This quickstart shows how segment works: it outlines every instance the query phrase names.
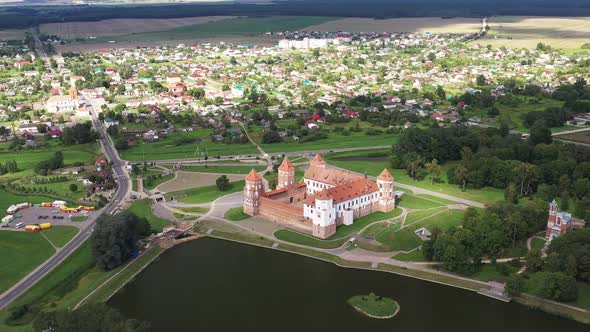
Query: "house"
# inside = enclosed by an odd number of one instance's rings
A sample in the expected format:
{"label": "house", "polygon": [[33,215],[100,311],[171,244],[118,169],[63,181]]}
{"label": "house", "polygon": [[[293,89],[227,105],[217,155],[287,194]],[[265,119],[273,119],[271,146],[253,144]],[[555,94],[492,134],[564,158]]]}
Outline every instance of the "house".
{"label": "house", "polygon": [[47,111],[51,113],[64,112],[70,112],[75,110],[78,108],[78,104],[77,100],[75,100],[70,96],[52,96],[47,100],[46,105]]}
{"label": "house", "polygon": [[108,165],[108,161],[102,156],[101,156],[96,159],[95,164],[98,167],[103,167]]}

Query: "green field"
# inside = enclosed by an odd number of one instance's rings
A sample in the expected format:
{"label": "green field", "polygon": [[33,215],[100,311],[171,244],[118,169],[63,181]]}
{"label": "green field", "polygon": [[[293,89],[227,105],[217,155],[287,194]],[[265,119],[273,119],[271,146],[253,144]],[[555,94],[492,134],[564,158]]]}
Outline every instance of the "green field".
{"label": "green field", "polygon": [[76,162],[82,162],[86,165],[92,165],[98,156],[98,145],[95,143],[83,144],[72,146],[51,146],[29,150],[14,152],[8,150],[9,143],[0,143],[0,160],[15,160],[20,171],[16,173],[10,173],[0,176],[0,178],[11,178],[20,177],[33,174],[35,165],[41,161],[46,160],[52,157],[55,151],[62,151],[65,165],[71,165]]}
{"label": "green field", "polygon": [[162,176],[161,178],[157,178],[153,180],[148,184],[146,180],[144,178],[144,187],[149,190],[151,190],[155,188],[162,183],[163,183],[172,179],[175,177],[175,174],[171,174],[173,173]]}
{"label": "green field", "polygon": [[206,23],[179,27],[169,30],[154,32],[138,33],[120,36],[113,36],[97,38],[96,42],[115,41],[121,42],[132,41],[152,41],[175,40],[186,40],[202,38],[216,38],[239,37],[258,35],[273,31],[294,31],[302,29],[308,26],[319,24],[337,18],[329,17],[284,16],[273,16],[271,17],[241,17]]}
{"label": "green field", "polygon": [[244,166],[225,166],[221,165],[219,166],[215,165],[199,166],[182,166],[181,171],[196,172],[212,173],[225,174],[248,174],[253,168],[258,172],[263,172],[266,168],[266,166],[254,165],[249,165],[245,164]]}
{"label": "green field", "polygon": [[49,229],[43,230],[43,233],[56,247],[61,248],[71,240],[79,231],[78,227],[71,226],[57,225]]}
{"label": "green field", "polygon": [[0,293],[2,293],[11,287],[56,252],[48,241],[39,233],[32,233],[17,231],[0,231],[0,264],[2,271],[0,281]]}
{"label": "green field", "polygon": [[[362,132],[353,132],[347,136],[334,133],[329,133],[327,138],[314,141],[304,142],[291,142],[267,144],[260,144],[266,153],[271,153],[302,151],[327,150],[333,149],[359,147],[384,146],[389,146],[394,144],[399,140],[399,135],[393,134],[368,135]],[[382,167],[379,172],[383,169]]]}
{"label": "green field", "polygon": [[33,204],[38,204],[47,201],[48,199],[44,197],[39,196],[27,195],[17,195],[0,189],[0,211],[5,212],[7,208],[14,204],[22,203],[27,202]]}
{"label": "green field", "polygon": [[121,158],[134,161],[176,159],[205,157],[205,151],[210,159],[217,156],[234,155],[256,155],[259,153],[252,144],[231,144],[213,143],[209,137],[213,132],[209,129],[200,129],[192,132],[178,132],[171,134],[157,142],[147,143],[143,142],[139,142],[128,149],[120,152]]}
{"label": "green field", "polygon": [[[491,281],[507,282],[510,274],[516,273],[519,269],[514,267],[507,263],[497,263],[495,264],[484,264],[480,267],[479,271],[474,274],[469,276],[471,278],[486,282]],[[499,267],[505,268],[508,274],[501,273]]]}
{"label": "green field", "polygon": [[151,203],[150,199],[145,199],[141,200],[137,200],[133,202],[128,211],[140,217],[147,219],[150,224],[152,230],[157,232],[161,232],[164,227],[170,224],[170,221],[156,216],[152,212],[151,207]]}
{"label": "green field", "polygon": [[211,202],[223,196],[233,193],[237,192],[242,191],[244,187],[245,181],[237,181],[235,182],[230,182],[230,189],[226,191],[220,191],[216,185],[207,186],[194,188],[182,191],[168,193],[167,196],[177,196],[181,194],[186,194],[186,196],[178,198],[178,202],[191,204],[195,204],[206,203]]}
{"label": "green field", "polygon": [[243,212],[243,207],[238,207],[230,209],[229,210],[225,212],[224,217],[225,218],[232,221],[238,221],[250,218],[251,216]]}
{"label": "green field", "polygon": [[426,260],[421,249],[417,249],[407,253],[401,253],[393,257],[395,259],[400,261],[413,262],[422,262],[426,261]]}
{"label": "green field", "polygon": [[[460,210],[448,210],[441,212],[440,208],[435,210],[414,212],[409,214],[404,227],[400,229],[388,229],[380,233],[376,236],[376,240],[383,244],[396,251],[409,251],[420,246],[423,241],[413,232],[421,227],[425,227],[431,231],[435,226],[444,231],[453,226],[457,226],[461,224],[464,212]],[[408,221],[408,218],[416,212],[421,214],[413,220]],[[427,212],[427,215],[422,214],[422,212]],[[430,212],[430,218],[428,215]]]}

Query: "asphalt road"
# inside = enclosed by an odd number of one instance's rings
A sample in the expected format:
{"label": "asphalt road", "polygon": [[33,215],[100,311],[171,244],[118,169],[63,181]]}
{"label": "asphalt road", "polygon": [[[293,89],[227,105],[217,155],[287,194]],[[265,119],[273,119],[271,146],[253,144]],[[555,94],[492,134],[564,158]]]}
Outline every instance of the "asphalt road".
{"label": "asphalt road", "polygon": [[49,272],[63,261],[67,257],[71,254],[86,240],[90,237],[95,223],[98,217],[105,213],[112,214],[125,199],[129,192],[130,186],[130,179],[125,169],[125,163],[120,159],[117,151],[108,137],[104,128],[97,118],[96,114],[93,110],[91,113],[94,127],[100,134],[100,142],[107,157],[113,164],[112,168],[118,185],[115,194],[109,203],[102,209],[93,214],[86,227],[82,229],[75,237],[54,255],[39,266],[32,272],[10,289],[0,296],[0,310],[4,308],[39,281]]}

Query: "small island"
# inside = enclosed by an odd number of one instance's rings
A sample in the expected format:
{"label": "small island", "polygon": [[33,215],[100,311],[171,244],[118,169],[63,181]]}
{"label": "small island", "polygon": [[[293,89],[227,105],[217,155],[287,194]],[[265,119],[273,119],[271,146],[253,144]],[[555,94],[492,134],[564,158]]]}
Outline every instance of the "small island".
{"label": "small island", "polygon": [[400,308],[399,304],[394,300],[390,298],[378,296],[371,292],[369,295],[360,295],[354,296],[347,300],[348,304],[361,313],[369,317],[379,319],[388,319],[394,317],[399,312]]}

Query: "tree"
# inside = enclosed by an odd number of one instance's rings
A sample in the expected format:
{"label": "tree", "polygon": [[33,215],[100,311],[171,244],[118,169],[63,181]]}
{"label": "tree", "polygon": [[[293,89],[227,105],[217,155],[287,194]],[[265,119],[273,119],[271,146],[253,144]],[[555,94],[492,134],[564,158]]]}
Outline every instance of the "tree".
{"label": "tree", "polygon": [[431,176],[431,185],[433,184],[434,180],[434,179],[439,177],[441,173],[441,167],[438,163],[437,159],[433,159],[433,160],[425,165],[426,169],[427,169]]}
{"label": "tree", "polygon": [[219,191],[226,191],[230,189],[231,186],[230,185],[228,177],[225,175],[223,175],[216,179],[216,185]]}
{"label": "tree", "polygon": [[468,171],[466,167],[462,165],[459,165],[455,170],[455,177],[462,185],[462,189],[465,190],[465,186],[468,178]]}
{"label": "tree", "polygon": [[525,282],[524,278],[519,275],[515,275],[511,277],[507,280],[507,281],[505,289],[507,293],[511,296],[517,296],[521,294],[525,289]]}
{"label": "tree", "polygon": [[47,131],[47,125],[42,123],[36,125],[36,128],[39,133],[46,133]]}
{"label": "tree", "polygon": [[149,323],[127,318],[121,314],[118,310],[110,307],[104,303],[94,303],[85,305],[74,311],[66,310],[51,311],[47,312],[43,311],[38,316],[33,325],[34,331],[39,332],[55,331],[58,332],[76,332],[80,331],[91,332],[99,332],[103,331],[118,332],[146,332],[150,330]]}
{"label": "tree", "polygon": [[504,197],[506,201],[514,204],[518,203],[519,198],[518,189],[517,189],[515,184],[514,183],[510,183],[505,190],[504,195]]}
{"label": "tree", "polygon": [[147,220],[140,218],[130,212],[126,211],[116,215],[110,215],[104,214],[98,219],[91,237],[91,243],[93,255],[97,259],[97,264],[102,270],[109,271],[121,265],[131,257],[137,249],[137,241],[143,236],[150,234],[151,230]]}
{"label": "tree", "polygon": [[542,144],[540,143],[549,144],[552,142],[552,135],[551,131],[547,126],[545,121],[541,119],[536,121],[533,125],[530,130],[530,135],[529,140],[533,145]]}
{"label": "tree", "polygon": [[437,85],[436,93],[438,97],[442,100],[445,100],[446,98],[446,93],[444,89],[440,84],[438,87]]}
{"label": "tree", "polygon": [[268,131],[265,131],[262,137],[262,143],[267,144],[280,142],[283,140],[282,139],[278,133],[278,132],[270,130],[266,130]]}
{"label": "tree", "polygon": [[526,268],[527,272],[532,273],[539,271],[541,271],[543,267],[543,261],[541,257],[541,252],[538,250],[534,250],[530,252],[529,252],[526,259]]}
{"label": "tree", "polygon": [[78,186],[74,183],[70,184],[69,187],[70,191],[75,192],[78,190]]}
{"label": "tree", "polygon": [[483,86],[487,84],[487,81],[484,75],[482,74],[481,74],[476,78],[476,82],[478,86]]}

